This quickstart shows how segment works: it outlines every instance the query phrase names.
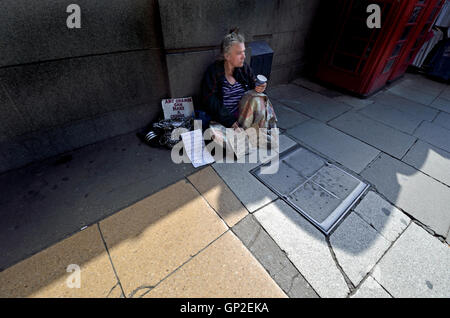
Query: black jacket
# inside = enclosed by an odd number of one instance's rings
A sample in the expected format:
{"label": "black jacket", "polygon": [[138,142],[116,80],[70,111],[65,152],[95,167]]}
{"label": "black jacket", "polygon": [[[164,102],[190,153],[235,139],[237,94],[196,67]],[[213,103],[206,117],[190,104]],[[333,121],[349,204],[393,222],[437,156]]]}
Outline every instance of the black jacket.
{"label": "black jacket", "polygon": [[[224,61],[217,61],[208,67],[203,79],[201,86],[201,97],[200,97],[203,110],[213,119],[211,120],[218,122],[228,128],[232,126],[236,121],[236,119],[223,104],[223,83],[225,79]],[[242,68],[235,68],[233,75],[234,78],[244,87],[245,91],[250,90],[255,88],[255,77],[251,68],[246,62]]]}

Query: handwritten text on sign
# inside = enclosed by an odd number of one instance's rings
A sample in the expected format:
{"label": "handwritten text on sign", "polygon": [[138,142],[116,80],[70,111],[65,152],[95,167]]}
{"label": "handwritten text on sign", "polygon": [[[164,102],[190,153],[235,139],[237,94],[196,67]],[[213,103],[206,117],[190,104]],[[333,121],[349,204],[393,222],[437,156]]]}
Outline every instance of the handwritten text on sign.
{"label": "handwritten text on sign", "polygon": [[166,99],[162,100],[162,106],[164,114],[165,119],[169,119],[186,118],[192,116],[194,111],[193,101],[191,97],[186,98],[174,99]]}

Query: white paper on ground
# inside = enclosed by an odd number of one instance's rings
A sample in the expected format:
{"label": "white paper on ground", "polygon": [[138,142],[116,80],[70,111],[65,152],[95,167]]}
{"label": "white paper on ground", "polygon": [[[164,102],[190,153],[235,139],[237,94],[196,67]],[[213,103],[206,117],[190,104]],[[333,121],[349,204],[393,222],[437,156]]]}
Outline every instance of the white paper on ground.
{"label": "white paper on ground", "polygon": [[191,162],[195,168],[203,166],[214,162],[215,160],[207,150],[205,144],[202,133],[201,129],[196,130],[181,134],[182,139],[186,153],[191,161]]}

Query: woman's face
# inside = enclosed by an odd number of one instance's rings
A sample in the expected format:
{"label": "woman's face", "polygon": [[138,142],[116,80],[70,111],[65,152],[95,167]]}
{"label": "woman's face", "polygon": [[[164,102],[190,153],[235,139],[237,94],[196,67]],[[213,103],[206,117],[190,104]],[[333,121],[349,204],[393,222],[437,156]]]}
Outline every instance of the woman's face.
{"label": "woman's face", "polygon": [[225,54],[225,60],[233,67],[241,67],[244,65],[245,57],[246,57],[245,52],[245,44],[243,43],[235,43],[231,48],[229,52]]}

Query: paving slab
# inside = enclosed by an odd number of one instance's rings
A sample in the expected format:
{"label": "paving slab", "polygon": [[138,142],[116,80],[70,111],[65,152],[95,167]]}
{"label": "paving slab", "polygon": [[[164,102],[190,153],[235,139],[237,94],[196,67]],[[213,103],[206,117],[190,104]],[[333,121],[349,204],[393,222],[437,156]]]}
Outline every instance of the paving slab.
{"label": "paving slab", "polygon": [[283,298],[287,297],[262,266],[232,232],[229,231],[205,249],[148,293],[144,298],[159,298],[163,297],[176,298]]}
{"label": "paving slab", "polygon": [[169,150],[152,148],[141,143],[134,133],[120,136],[95,144],[0,175],[0,233],[0,268],[6,268],[36,253],[78,231],[84,226],[90,225],[176,182],[195,171],[192,164],[173,164]]}
{"label": "paving slab", "polygon": [[450,188],[431,178],[402,162],[382,153],[377,160],[370,164],[368,168],[361,175],[374,185],[379,193],[383,195],[393,204],[429,227],[438,234],[444,236],[447,234],[450,223],[450,215],[447,210],[450,205]]}
{"label": "paving slab", "polygon": [[432,107],[448,113],[450,113],[450,98],[437,97],[430,106]]}
{"label": "paving slab", "polygon": [[[274,193],[261,183],[257,178],[252,175],[249,171],[257,166],[261,165],[261,160],[257,163],[214,163],[212,166],[217,173],[239,199],[249,212],[252,213],[261,207],[271,202],[277,198],[276,194]],[[288,137],[284,135],[280,135],[280,153],[297,144]],[[248,154],[244,161],[249,162]],[[273,156],[277,155],[275,152]],[[269,158],[273,158],[270,155]]]}
{"label": "paving slab", "polygon": [[358,204],[354,210],[357,214],[375,229],[379,233],[385,238],[391,242],[394,242],[403,231],[404,231],[411,221],[409,217],[381,197],[373,191],[369,191],[362,201]]}
{"label": "paving slab", "polygon": [[443,93],[448,85],[444,83],[430,79],[422,75],[418,74],[406,73],[403,79],[399,81],[400,85],[409,87],[414,88],[418,90],[429,92],[435,94],[439,94]]}
{"label": "paving slab", "polygon": [[367,278],[361,285],[356,292],[351,298],[393,298],[370,276],[367,277]]}
{"label": "paving slab", "polygon": [[304,78],[298,78],[294,80],[293,79],[292,84],[293,84],[306,88],[312,91],[320,93],[323,89],[324,91],[324,87],[308,79]]}
{"label": "paving slab", "polygon": [[321,168],[326,164],[326,159],[322,158],[305,148],[299,148],[282,159],[281,161],[285,163],[297,171],[306,178],[310,178]]}
{"label": "paving slab", "polygon": [[308,120],[311,118],[291,109],[283,104],[276,100],[271,100],[278,120],[277,125],[280,128],[284,129],[288,129]]}
{"label": "paving slab", "polygon": [[319,223],[323,223],[342,202],[340,199],[333,196],[315,183],[308,181],[304,185],[288,196],[288,200]]}
{"label": "paving slab", "polygon": [[411,165],[417,169],[434,178],[450,186],[450,153],[420,140],[418,140],[416,144],[412,147],[402,161]]}
{"label": "paving slab", "polygon": [[435,118],[438,112],[436,109],[429,107],[419,103],[391,93],[388,91],[379,94],[373,98],[377,103],[384,104],[388,106],[393,107],[405,113],[407,113],[424,120],[431,121]]}
{"label": "paving slab", "polygon": [[100,226],[113,263],[127,297],[139,295],[149,290],[146,286],[154,286],[164,278],[221,235],[228,229],[225,224],[189,182],[185,179],[127,208],[100,222]]}
{"label": "paving slab", "polygon": [[448,99],[446,100],[450,101],[450,87],[447,85],[446,89],[440,94],[440,97],[443,98]]}
{"label": "paving slab", "polygon": [[401,159],[415,141],[415,138],[400,131],[373,120],[353,112],[349,112],[328,123],[334,127],[385,152],[397,158]]}
{"label": "paving slab", "polygon": [[285,84],[283,85],[278,85],[274,87],[272,87],[267,90],[267,94],[271,99],[275,99],[279,101],[283,99],[297,99],[303,96],[306,92],[311,92],[303,88],[293,84]]}
{"label": "paving slab", "polygon": [[279,165],[279,171],[275,174],[258,174],[259,178],[264,182],[269,185],[283,195],[287,195],[306,181],[306,178],[302,176],[299,172],[295,170],[285,163],[286,162],[281,161]]}
{"label": "paving slab", "polygon": [[208,167],[188,177],[189,180],[202,195],[208,203],[220,216],[230,228],[236,224],[242,219],[248,215],[248,212],[238,199],[229,188],[211,167]]}
{"label": "paving slab", "polygon": [[288,130],[286,133],[296,139],[315,149],[326,156],[336,161],[359,174],[379,153],[378,150],[354,138],[343,133],[316,120],[311,120]]}
{"label": "paving slab", "polygon": [[[396,84],[391,88],[388,89],[389,92],[393,93],[408,99],[421,103],[425,105],[430,105],[439,95],[442,91],[444,87],[435,87],[433,81],[418,81],[410,79],[405,80]],[[425,84],[430,83],[430,86]]]}
{"label": "paving slab", "polygon": [[342,200],[349,196],[355,189],[360,183],[360,181],[334,166],[332,165],[326,165],[320,169],[316,175],[311,180],[325,189],[335,196]]}
{"label": "paving slab", "polygon": [[355,109],[360,109],[365,108],[365,107],[374,103],[374,99],[364,99],[347,95],[342,95],[344,96],[340,96],[333,98],[336,101],[341,102],[347,104],[351,106]]}
{"label": "paving slab", "polygon": [[414,135],[423,140],[427,142],[448,152],[450,152],[450,130],[446,129],[435,123],[423,122],[417,130]]}
{"label": "paving slab", "polygon": [[448,245],[444,244],[423,229],[415,223],[411,224],[390,249],[375,268],[373,274],[374,279],[388,291],[393,297],[404,298],[418,297],[447,298],[450,294],[450,250]]}
{"label": "paving slab", "polygon": [[366,107],[358,112],[358,113],[380,122],[405,133],[412,134],[414,131],[420,124],[423,120],[419,117],[417,117],[411,114],[403,112],[393,107],[392,107],[378,103],[376,103]]}
{"label": "paving slab", "polygon": [[278,197],[252,175],[249,172],[245,167],[237,167],[241,164],[214,164],[213,166],[215,170],[247,209],[251,213],[252,213],[264,205],[274,200]]}
{"label": "paving slab", "polygon": [[[121,297],[122,293],[97,226],[94,225],[64,240],[5,270],[0,273],[0,298],[20,298],[24,297],[37,298],[90,298]],[[80,288],[76,288],[76,272],[69,265],[79,265],[80,273]],[[74,284],[68,286],[67,282]]]}
{"label": "paving slab", "polygon": [[317,298],[319,297],[309,284],[294,265],[290,261],[284,268],[273,277],[279,286],[285,290],[287,294],[291,298]]}
{"label": "paving slab", "polygon": [[254,217],[254,215],[248,215],[248,216],[232,228],[232,230],[240,239],[247,248],[251,251],[272,277],[283,269],[289,261],[284,253],[264,230]]}
{"label": "paving slab", "polygon": [[257,221],[253,215],[249,215],[243,220],[231,229],[241,240],[268,272],[271,276],[290,298],[309,298],[318,296],[301,274],[292,264],[286,255]]}
{"label": "paving slab", "polygon": [[294,98],[284,97],[278,97],[277,99],[284,104],[310,117],[317,119],[321,121],[326,122],[353,108],[346,104],[333,100],[333,99],[314,92],[298,87],[297,90],[303,90],[300,96]]}
{"label": "paving slab", "polygon": [[[439,125],[446,129],[450,130],[450,113],[442,112],[436,117],[436,119],[432,122]],[[449,102],[450,104],[450,101]]]}
{"label": "paving slab", "polygon": [[371,270],[389,247],[391,243],[382,236],[359,216],[354,213],[350,213],[345,219],[330,236],[330,242],[336,256],[338,262],[353,284],[357,286],[362,280]]}
{"label": "paving slab", "polygon": [[284,202],[279,200],[254,213],[256,218],[281,249],[284,250],[291,261],[308,282],[321,297],[346,297],[350,291],[342,275],[333,259],[324,235],[304,218]]}

